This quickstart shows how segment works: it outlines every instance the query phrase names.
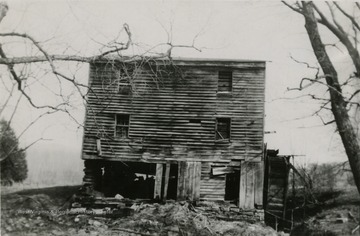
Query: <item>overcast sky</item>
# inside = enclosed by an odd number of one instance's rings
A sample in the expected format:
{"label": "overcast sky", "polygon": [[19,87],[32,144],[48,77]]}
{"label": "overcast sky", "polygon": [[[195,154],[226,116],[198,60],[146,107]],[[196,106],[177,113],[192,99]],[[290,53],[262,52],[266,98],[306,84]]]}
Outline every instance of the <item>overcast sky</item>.
{"label": "overcast sky", "polygon": [[[201,52],[191,49],[176,49],[173,56],[208,58],[254,59],[267,61],[266,82],[266,108],[265,131],[277,131],[265,137],[269,147],[280,149],[280,153],[303,155],[315,162],[342,161],[346,159],[334,126],[323,127],[319,117],[309,117],[318,107],[317,103],[308,99],[288,99],[302,95],[297,92],[287,92],[287,88],[298,87],[301,78],[314,75],[316,71],[307,69],[305,65],[297,63],[290,57],[316,65],[315,61],[304,26],[303,18],[286,7],[278,1],[107,1],[8,1],[9,10],[7,15],[1,23],[1,32],[13,31],[30,34],[36,39],[51,53],[91,55],[98,52],[101,47],[115,38],[122,39],[122,26],[125,22],[130,26],[134,42],[138,45],[131,48],[131,53],[136,53],[142,49],[166,42],[170,34],[173,43],[191,45],[195,37],[195,46],[202,48]],[[63,161],[48,158],[47,161],[71,168],[81,169],[80,152],[81,147],[82,129],[66,115],[58,114],[45,119],[33,126],[21,140],[22,144],[30,143],[40,136],[53,140],[40,143],[30,149],[28,157],[34,167],[40,161],[32,156],[45,152],[57,152],[54,158],[61,156],[58,152],[67,148],[68,153]],[[23,98],[20,108],[15,115],[13,123],[15,129],[18,133],[40,112],[30,108]],[[344,53],[339,50],[332,50],[331,54],[341,74],[346,77],[353,70]],[[70,65],[66,64],[58,64],[62,71],[77,70],[76,76],[83,81],[87,80],[88,65]],[[5,41],[6,49],[18,55],[28,55],[34,52],[30,47],[21,47],[21,41],[15,42]],[[51,94],[35,88],[31,92],[38,103],[51,100]],[[80,102],[73,114],[80,122],[84,116],[84,109]],[[308,90],[324,96],[324,89],[317,86]],[[11,108],[16,100],[15,98],[4,117],[9,118]],[[44,82],[50,87],[57,84],[49,79]],[[332,42],[333,38],[325,32],[325,41]],[[322,114],[325,120],[331,119],[330,115]],[[2,67],[2,77],[7,75]],[[0,99],[4,101],[5,92]]]}

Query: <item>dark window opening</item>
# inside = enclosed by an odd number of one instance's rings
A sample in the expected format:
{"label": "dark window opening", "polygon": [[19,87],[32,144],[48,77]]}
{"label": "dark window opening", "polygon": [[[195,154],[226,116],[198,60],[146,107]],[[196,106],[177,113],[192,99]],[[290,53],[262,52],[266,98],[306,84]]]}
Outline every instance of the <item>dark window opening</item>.
{"label": "dark window opening", "polygon": [[201,124],[201,120],[199,119],[189,119],[189,123],[192,123]]}
{"label": "dark window opening", "polygon": [[116,123],[115,128],[115,137],[126,138],[128,137],[129,131],[129,125],[130,115],[126,114],[119,114],[115,116]]}
{"label": "dark window opening", "polygon": [[232,80],[233,74],[232,76],[232,71],[219,71],[218,76],[218,92],[231,92],[232,90]]}
{"label": "dark window opening", "polygon": [[230,138],[231,129],[230,131],[231,122],[231,119],[229,118],[217,118],[216,121],[216,140],[229,140]]}

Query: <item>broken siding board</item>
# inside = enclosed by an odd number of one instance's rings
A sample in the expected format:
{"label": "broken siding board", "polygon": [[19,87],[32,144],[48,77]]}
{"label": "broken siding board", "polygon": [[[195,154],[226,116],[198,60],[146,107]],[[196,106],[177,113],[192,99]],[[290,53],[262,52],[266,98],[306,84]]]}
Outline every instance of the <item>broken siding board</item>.
{"label": "broken siding board", "polygon": [[214,176],[223,175],[227,174],[232,173],[234,172],[234,168],[229,166],[221,167],[214,167],[216,166],[212,167],[212,175]]}
{"label": "broken siding board", "polygon": [[154,194],[154,199],[160,199],[162,198],[161,194],[162,184],[163,168],[163,164],[156,164],[156,175],[155,179]]}

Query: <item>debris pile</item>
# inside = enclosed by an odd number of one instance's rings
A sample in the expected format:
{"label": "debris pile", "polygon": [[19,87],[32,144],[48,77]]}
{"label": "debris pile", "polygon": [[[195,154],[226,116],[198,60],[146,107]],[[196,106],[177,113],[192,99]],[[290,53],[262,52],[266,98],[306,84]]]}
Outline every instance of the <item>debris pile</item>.
{"label": "debris pile", "polygon": [[[272,228],[259,224],[253,224],[246,222],[233,220],[229,222],[231,211],[224,211],[221,206],[217,206],[214,202],[210,204],[204,203],[199,207],[195,207],[187,202],[174,203],[160,204],[140,204],[133,206],[135,212],[131,217],[119,219],[114,221],[111,229],[122,228],[133,229],[137,229],[137,232],[147,235],[251,235],[251,233],[258,235],[278,235]],[[228,221],[222,220],[227,219]]]}
{"label": "debris pile", "polygon": [[[111,207],[104,207],[95,209],[85,208],[87,211],[75,211],[82,208],[68,209],[63,209],[64,201],[59,201],[44,194],[26,195],[11,194],[3,197],[2,206],[2,214],[1,225],[2,235],[76,235],[80,236],[91,235],[141,235],[151,236],[159,235],[170,236],[185,235],[187,236],[194,235],[277,235],[277,233],[271,228],[261,224],[254,224],[243,221],[238,221],[235,216],[240,214],[235,211],[231,205],[208,202],[203,202],[199,203],[195,206],[188,202],[169,202],[162,204],[156,203],[136,202],[132,202],[127,199],[118,199],[122,204],[115,204]],[[130,213],[125,216],[114,214],[124,208],[128,209]],[[251,218],[255,215],[253,211]]]}

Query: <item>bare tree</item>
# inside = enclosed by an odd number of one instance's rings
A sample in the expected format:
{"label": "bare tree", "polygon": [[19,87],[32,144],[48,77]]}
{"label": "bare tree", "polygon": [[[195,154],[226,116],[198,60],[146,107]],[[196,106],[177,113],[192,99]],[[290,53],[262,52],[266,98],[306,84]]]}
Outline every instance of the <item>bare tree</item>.
{"label": "bare tree", "polygon": [[[199,51],[201,50],[195,46],[195,40],[199,35],[195,36],[191,45],[175,44],[172,41],[172,32],[166,32],[168,37],[168,41],[148,48],[142,48],[143,53],[139,54],[132,54],[129,49],[137,45],[132,38],[132,33],[128,24],[124,23],[121,28],[118,37],[105,44],[99,43],[100,47],[94,55],[90,55],[71,54],[65,55],[52,53],[45,41],[39,41],[36,37],[25,32],[6,32],[0,31],[0,67],[4,68],[8,71],[8,75],[1,75],[1,80],[8,94],[4,102],[0,108],[0,116],[7,109],[7,105],[11,99],[18,97],[8,120],[9,126],[21,100],[26,100],[31,107],[39,110],[39,115],[31,121],[29,123],[16,139],[18,139],[34,124],[44,117],[54,113],[63,112],[80,125],[82,125],[73,115],[71,111],[75,106],[74,102],[80,99],[82,103],[86,103],[86,95],[92,90],[87,84],[87,82],[77,77],[73,71],[69,72],[68,68],[63,69],[64,63],[76,65],[90,63],[100,60],[107,62],[111,66],[115,59],[122,62],[123,68],[113,68],[116,69],[124,69],[126,76],[115,74],[108,80],[104,80],[104,89],[110,92],[120,89],[113,89],[122,84],[134,84],[132,80],[136,78],[137,69],[127,70],[125,64],[134,62],[139,68],[143,65],[155,59],[171,61],[173,48],[190,48]],[[43,88],[53,95],[51,100],[43,99],[36,99],[36,86]],[[0,2],[0,24],[8,12],[9,8],[5,2]],[[30,48],[32,49],[15,54],[13,48],[13,42],[16,42],[20,48]],[[109,101],[99,101],[105,108],[111,99],[111,94],[109,93]],[[11,153],[6,154],[8,155],[0,157],[0,161],[4,161],[9,157]],[[39,138],[23,149],[25,149],[44,138]],[[156,73],[162,73],[158,69],[154,75],[154,80],[156,80]],[[49,87],[50,79],[52,84]],[[65,91],[70,87],[70,91]],[[8,83],[4,83],[5,79]],[[132,86],[131,90],[135,90]]]}
{"label": "bare tree", "polygon": [[[301,14],[304,18],[306,31],[309,37],[312,48],[323,74],[321,76],[319,70],[313,78],[303,78],[298,89],[303,90],[314,84],[321,84],[327,87],[328,98],[322,98],[312,94],[313,99],[323,100],[324,102],[317,113],[325,109],[331,111],[334,121],[327,122],[324,124],[335,123],[345,149],[358,191],[360,192],[360,149],[358,125],[354,114],[359,111],[360,105],[359,101],[360,89],[353,85],[358,84],[360,72],[360,57],[358,49],[359,40],[358,35],[360,31],[359,23],[360,5],[356,2],[352,3],[351,7],[346,8],[338,2],[326,2],[321,5],[310,2],[297,2],[292,4],[282,1],[285,5],[297,13]],[[354,73],[345,77],[340,76],[332,60],[329,55],[329,46],[343,47],[346,51],[345,55],[349,58],[354,69]],[[324,43],[324,31],[319,27],[323,27],[335,37],[339,42],[331,45]],[[347,89],[351,93],[344,92]],[[338,18],[342,19],[341,24]],[[350,85],[351,88],[345,88]]]}

